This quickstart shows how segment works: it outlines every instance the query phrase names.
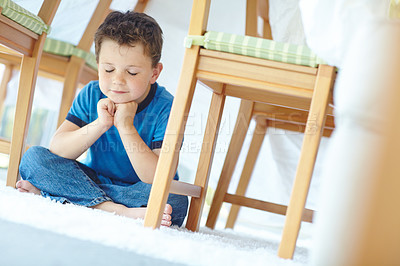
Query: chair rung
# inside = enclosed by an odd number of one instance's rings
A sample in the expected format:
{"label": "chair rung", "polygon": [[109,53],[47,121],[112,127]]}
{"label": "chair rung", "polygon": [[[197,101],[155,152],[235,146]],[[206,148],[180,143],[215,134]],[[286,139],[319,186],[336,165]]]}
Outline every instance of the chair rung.
{"label": "chair rung", "polygon": [[[5,154],[10,154],[11,143],[9,139],[4,138],[0,137],[0,153]],[[26,145],[26,149],[25,150],[29,149],[31,147],[30,145]]]}
{"label": "chair rung", "polygon": [[[266,211],[273,213],[282,215],[286,215],[287,206],[268,202],[254,199],[242,196],[226,193],[223,201],[229,203],[237,205],[256,209]],[[302,221],[309,222],[311,223],[313,219],[314,211],[309,209],[304,209],[302,217]]]}
{"label": "chair rung", "polygon": [[0,138],[0,153],[5,154],[9,154],[10,152],[10,141],[4,138]]}
{"label": "chair rung", "polygon": [[170,189],[170,193],[181,195],[185,195],[197,198],[200,198],[201,192],[201,187],[196,185],[175,180],[174,179],[171,183]]}

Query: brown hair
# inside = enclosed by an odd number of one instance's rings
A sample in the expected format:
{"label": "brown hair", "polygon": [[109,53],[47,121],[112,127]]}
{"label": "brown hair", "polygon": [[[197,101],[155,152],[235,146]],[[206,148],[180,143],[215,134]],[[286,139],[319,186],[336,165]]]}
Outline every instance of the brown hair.
{"label": "brown hair", "polygon": [[108,15],[104,21],[99,27],[95,34],[95,48],[96,60],[98,62],[102,41],[105,39],[109,39],[116,42],[120,45],[128,45],[132,46],[138,43],[143,44],[145,55],[151,57],[153,67],[155,67],[160,60],[163,42],[162,31],[157,22],[151,17],[143,13],[129,11],[125,13],[114,11]]}

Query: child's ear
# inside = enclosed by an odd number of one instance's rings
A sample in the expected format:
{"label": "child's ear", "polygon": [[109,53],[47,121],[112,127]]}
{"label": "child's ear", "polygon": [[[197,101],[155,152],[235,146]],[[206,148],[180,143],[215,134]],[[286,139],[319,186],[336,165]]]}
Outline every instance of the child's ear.
{"label": "child's ear", "polygon": [[163,68],[163,67],[162,63],[158,63],[153,69],[152,77],[151,78],[150,83],[153,84],[155,83],[159,76]]}

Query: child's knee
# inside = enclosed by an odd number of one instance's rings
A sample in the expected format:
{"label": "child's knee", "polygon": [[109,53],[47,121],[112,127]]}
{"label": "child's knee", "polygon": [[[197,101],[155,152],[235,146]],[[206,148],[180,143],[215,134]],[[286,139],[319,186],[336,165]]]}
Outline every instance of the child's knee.
{"label": "child's knee", "polygon": [[26,151],[22,157],[21,162],[21,164],[33,161],[33,162],[37,163],[48,157],[46,156],[49,152],[49,150],[48,149],[41,146],[32,146]]}
{"label": "child's knee", "polygon": [[45,156],[49,153],[49,150],[43,147],[39,146],[33,146],[26,151],[22,157],[21,160],[19,168],[20,171],[22,176],[28,171],[29,171],[34,168],[47,165],[46,160],[49,156]]}

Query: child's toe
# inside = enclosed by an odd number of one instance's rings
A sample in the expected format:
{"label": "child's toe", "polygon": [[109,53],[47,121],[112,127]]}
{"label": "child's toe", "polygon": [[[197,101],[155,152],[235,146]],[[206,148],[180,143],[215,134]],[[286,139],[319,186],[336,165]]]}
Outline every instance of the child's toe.
{"label": "child's toe", "polygon": [[172,206],[170,204],[166,204],[164,212],[166,214],[171,214],[172,212]]}

